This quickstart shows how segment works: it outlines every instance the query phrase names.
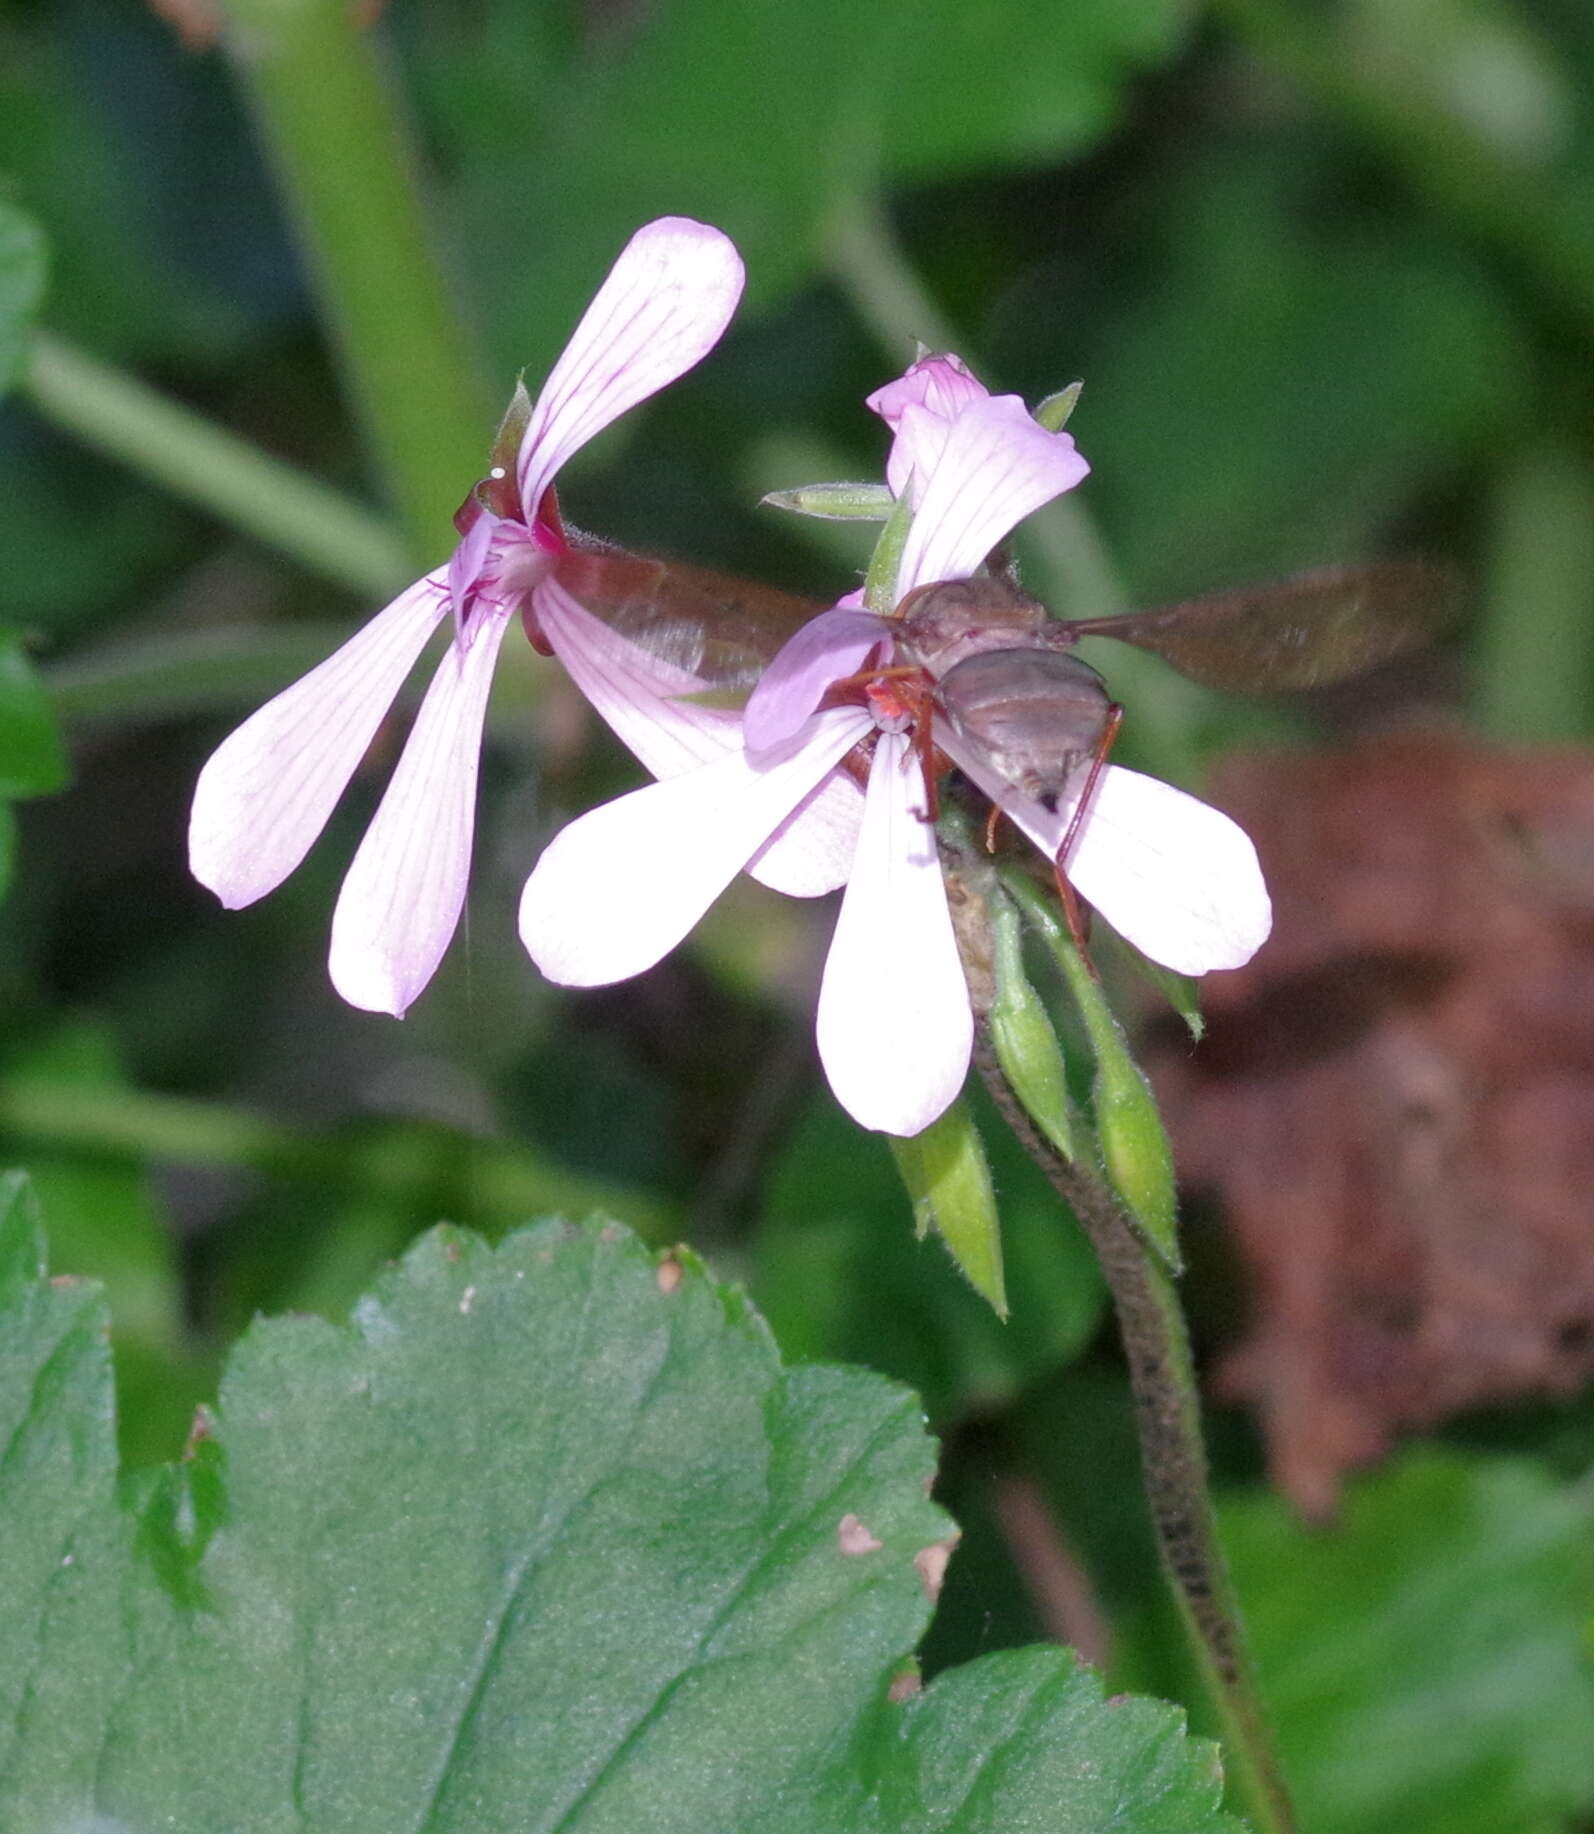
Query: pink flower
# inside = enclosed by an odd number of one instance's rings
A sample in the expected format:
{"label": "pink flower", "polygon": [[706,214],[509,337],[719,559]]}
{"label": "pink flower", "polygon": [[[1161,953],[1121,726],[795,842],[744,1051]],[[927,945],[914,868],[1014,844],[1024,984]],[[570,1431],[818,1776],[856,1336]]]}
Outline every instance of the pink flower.
{"label": "pink flower", "polygon": [[[861,1125],[903,1136],[919,1132],[942,1113],[964,1083],[972,1042],[972,1014],[946,901],[933,827],[925,818],[923,777],[905,729],[910,721],[887,687],[861,696],[862,705],[821,705],[836,683],[890,657],[892,624],[844,605],[810,622],[777,657],[747,704],[743,749],[696,771],[624,796],[569,825],[549,846],[527,884],[521,903],[521,935],[535,962],[553,981],[598,986],[641,973],[681,941],[729,880],[804,799],[862,767],[868,783],[843,903],[824,973],[816,1021],[821,1060],[836,1096]],[[1024,516],[1077,483],[1087,470],[1069,437],[1040,428],[1016,397],[990,397],[954,360],[938,372],[920,363],[899,383],[897,442],[919,501],[897,581],[898,599],[922,582],[968,576]],[[913,388],[936,394],[937,407],[899,397]]]}
{"label": "pink flower", "polygon": [[[439,662],[380,806],[346,876],[333,917],[329,972],[338,992],[354,1006],[401,1015],[427,984],[453,935],[464,901],[471,854],[478,759],[489,688],[501,641],[517,612],[556,655],[599,711],[648,767],[660,775],[699,765],[738,741],[737,716],[677,698],[705,685],[619,638],[575,602],[552,571],[569,551],[551,486],[564,462],[611,422],[695,365],[718,341],[737,305],[744,275],[735,248],[719,231],[683,218],[663,218],[643,228],[627,243],[533,404],[520,393],[510,415],[525,417],[517,451],[468,500],[458,519],[462,537],[449,562],[407,589],[325,662],[258,711],[217,748],[198,780],[190,824],[190,868],[230,909],[248,905],[276,887],[298,865],[320,833],[433,632],[452,609],[455,637]],[[826,870],[790,848],[768,866],[771,880],[801,891],[826,879]]]}

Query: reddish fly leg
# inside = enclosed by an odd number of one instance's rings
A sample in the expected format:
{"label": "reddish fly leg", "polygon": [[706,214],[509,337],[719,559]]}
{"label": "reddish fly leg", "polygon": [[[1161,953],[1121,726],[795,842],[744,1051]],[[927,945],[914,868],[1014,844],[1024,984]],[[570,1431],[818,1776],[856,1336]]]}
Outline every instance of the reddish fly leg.
{"label": "reddish fly leg", "polygon": [[1110,706],[1101,738],[1091,759],[1083,791],[1076,802],[1053,863],[1054,878],[1070,933],[1092,975],[1096,972],[1088,954],[1088,917],[1067,873],[1067,863],[1093,799],[1110,751],[1123,719],[1123,707],[1115,703]]}

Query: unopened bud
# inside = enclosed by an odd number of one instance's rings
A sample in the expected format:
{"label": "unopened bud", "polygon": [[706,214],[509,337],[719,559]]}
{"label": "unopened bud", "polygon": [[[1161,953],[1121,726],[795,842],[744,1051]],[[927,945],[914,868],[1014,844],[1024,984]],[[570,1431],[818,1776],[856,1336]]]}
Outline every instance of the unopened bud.
{"label": "unopened bud", "polygon": [[1066,426],[1080,397],[1084,385],[1082,381],[1075,381],[1059,391],[1043,399],[1034,410],[1033,418],[1045,429],[1052,432],[1059,432]]}
{"label": "unopened bud", "polygon": [[911,1138],[890,1137],[890,1145],[913,1206],[917,1231],[921,1238],[933,1227],[939,1232],[964,1276],[1004,1320],[1007,1315],[999,1223],[993,1185],[981,1140],[965,1101],[960,1097],[930,1126]]}
{"label": "unopened bud", "polygon": [[1005,1079],[1043,1134],[1064,1158],[1073,1160],[1076,1150],[1074,1123],[1062,1049],[1044,1005],[1025,972],[1022,956],[1022,932],[1018,912],[1000,892],[991,902],[991,921],[995,944],[995,995],[986,1023]]}
{"label": "unopened bud", "polygon": [[762,504],[818,519],[884,521],[890,516],[895,500],[887,485],[867,482],[835,482],[815,484],[767,493],[760,500]]}
{"label": "unopened bud", "polygon": [[1126,1037],[1109,1005],[1101,983],[1068,932],[1032,882],[1014,873],[1005,879],[1017,903],[1045,939],[1061,967],[1083,1021],[1097,1067],[1093,1091],[1093,1115],[1104,1164],[1137,1232],[1175,1274],[1182,1268],[1177,1239],[1177,1199],[1172,1156],[1151,1087],[1132,1057]]}

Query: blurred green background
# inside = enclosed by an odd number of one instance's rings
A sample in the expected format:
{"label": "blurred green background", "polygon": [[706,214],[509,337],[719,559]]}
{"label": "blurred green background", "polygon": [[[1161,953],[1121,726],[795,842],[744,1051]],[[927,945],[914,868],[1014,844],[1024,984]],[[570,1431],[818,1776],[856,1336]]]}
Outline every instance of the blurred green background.
{"label": "blurred green background", "polygon": [[[273,34],[323,29],[324,0],[237,1],[229,31],[203,0],[148,11],[129,0],[0,0],[0,194],[45,231],[51,347],[114,366],[387,516],[355,559],[309,567],[120,462],[17,352],[23,383],[0,415],[0,617],[31,654],[70,749],[70,786],[0,811],[0,1154],[37,1175],[58,1267],[110,1283],[130,1456],[174,1454],[225,1344],[257,1309],[347,1307],[373,1269],[441,1215],[495,1233],[535,1212],[607,1208],[656,1239],[687,1238],[750,1283],[790,1353],[868,1361],[917,1385],[948,1443],[946,1495],[969,1528],[930,1653],[937,1662],[1060,1629],[1140,1687],[1180,1686],[1139,1511],[1118,1357],[1087,1254],[992,1124],[1015,1319],[1000,1327],[911,1226],[885,1147],[841,1122],[815,1074],[810,1011],[830,916],[739,884],[687,948],[635,985],[569,998],[538,982],[513,935],[515,896],[542,842],[572,813],[639,776],[529,648],[511,645],[494,700],[468,921],[437,982],[402,1024],[342,1008],[323,971],[335,887],[382,785],[380,760],[362,774],[306,866],[260,907],[229,916],[186,875],[183,831],[194,774],[223,733],[451,545],[446,517],[486,447],[519,368],[534,387],[626,236],[653,215],[691,213],[728,231],[750,269],[739,322],[703,369],[578,458],[560,487],[571,520],[621,542],[742,571],[829,602],[855,582],[862,545],[753,507],[766,489],[879,471],[884,438],[860,401],[926,342],[955,344],[992,386],[1036,397],[1083,376],[1073,428],[1093,475],[1026,534],[1028,581],[1075,616],[1315,565],[1411,551],[1451,558],[1473,583],[1465,621],[1445,653],[1304,712],[1219,700],[1131,657],[1115,663],[1128,759],[1197,787],[1221,751],[1259,741],[1296,743],[1414,708],[1510,741],[1586,740],[1594,709],[1594,12],[1584,0],[1070,1],[864,0],[392,0],[371,41],[407,125],[463,354],[436,437],[436,488],[394,493],[344,379],[255,125],[289,132],[270,71]],[[1309,1534],[1263,1489],[1247,1423],[1219,1413],[1213,1430],[1237,1564],[1309,1827],[1535,1834],[1594,1823],[1588,1480],[1594,1418],[1572,1406],[1471,1423],[1355,1486],[1338,1532]],[[1038,1495],[1081,1582],[1060,1623],[1024,1557]],[[1219,1267],[1196,1295],[1198,1346],[1220,1346],[1244,1297]],[[414,325],[384,322],[380,294],[366,300],[404,395]],[[0,287],[25,284],[25,258],[0,245]]]}

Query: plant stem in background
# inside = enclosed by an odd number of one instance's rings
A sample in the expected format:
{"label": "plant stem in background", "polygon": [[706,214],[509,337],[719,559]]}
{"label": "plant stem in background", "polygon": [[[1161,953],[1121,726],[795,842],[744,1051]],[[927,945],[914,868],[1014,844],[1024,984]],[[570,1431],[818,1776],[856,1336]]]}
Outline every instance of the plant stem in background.
{"label": "plant stem in background", "polygon": [[1005,1077],[988,1034],[983,1028],[976,1049],[976,1066],[1008,1124],[1080,1223],[1094,1248],[1112,1296],[1129,1367],[1146,1490],[1157,1539],[1203,1685],[1221,1732],[1240,1802],[1260,1834],[1293,1834],[1294,1818],[1250,1667],[1238,1603],[1221,1549],[1210,1495],[1196,1380],[1181,1308],[1171,1277],[1139,1239],[1119,1202],[1093,1172],[1064,1158],[1043,1138]]}
{"label": "plant stem in background", "polygon": [[635,1190],[545,1164],[526,1147],[510,1147],[438,1127],[429,1133],[439,1150],[416,1155],[416,1125],[323,1133],[296,1128],[244,1107],[120,1088],[105,1088],[45,1075],[14,1074],[0,1079],[0,1133],[33,1146],[109,1158],[215,1167],[261,1174],[306,1186],[379,1197],[420,1209],[509,1223],[530,1215],[602,1212],[618,1216],[649,1240],[665,1240],[678,1224],[658,1201]]}
{"label": "plant stem in background", "polygon": [[370,446],[404,523],[416,563],[433,564],[452,542],[449,518],[482,467],[491,427],[488,404],[438,261],[420,197],[417,160],[375,38],[348,0],[224,0],[229,50],[254,109]]}
{"label": "plant stem in background", "polygon": [[1594,686],[1594,623],[1587,615],[1589,583],[1594,576],[1594,474],[1585,458],[1567,446],[1537,446],[1508,462],[1495,487],[1487,585],[1473,685],[1473,712],[1481,729],[1498,740],[1537,744],[1586,738],[1590,730],[1590,691]]}
{"label": "plant stem in background", "polygon": [[291,557],[313,571],[364,596],[385,598],[407,582],[413,573],[400,532],[373,513],[129,375],[87,355],[42,330],[33,336],[21,388],[39,412],[95,449]]}

